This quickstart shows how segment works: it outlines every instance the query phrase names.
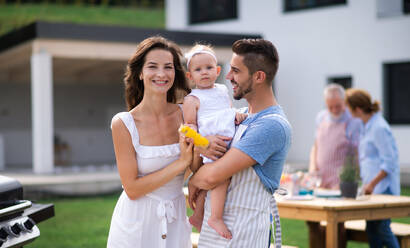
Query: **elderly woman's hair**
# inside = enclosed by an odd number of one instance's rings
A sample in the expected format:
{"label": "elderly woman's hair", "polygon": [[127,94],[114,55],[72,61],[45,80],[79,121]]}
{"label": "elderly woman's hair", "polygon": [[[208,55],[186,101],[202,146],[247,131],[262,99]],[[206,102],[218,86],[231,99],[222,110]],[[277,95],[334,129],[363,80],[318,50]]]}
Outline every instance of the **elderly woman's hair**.
{"label": "elderly woman's hair", "polygon": [[366,91],[362,89],[357,89],[351,88],[346,91],[346,96],[345,100],[347,105],[353,110],[357,108],[359,108],[364,112],[368,114],[371,114],[379,111],[380,109],[380,103],[377,101],[372,101],[370,94]]}
{"label": "elderly woman's hair", "polygon": [[331,83],[327,85],[324,90],[324,95],[325,99],[333,97],[336,93],[342,99],[344,99],[345,95],[345,91],[343,87],[340,85],[335,83]]}
{"label": "elderly woman's hair", "polygon": [[179,47],[174,43],[160,36],[154,36],[144,40],[137,46],[137,50],[128,62],[124,78],[125,88],[125,98],[128,111],[132,109],[142,101],[144,94],[144,84],[140,77],[145,61],[146,55],[151,51],[155,49],[165,50],[172,54],[175,73],[175,78],[172,86],[167,93],[167,102],[176,103],[180,95],[185,95],[190,92],[190,89],[185,75],[185,71],[181,63],[181,59],[182,53]]}

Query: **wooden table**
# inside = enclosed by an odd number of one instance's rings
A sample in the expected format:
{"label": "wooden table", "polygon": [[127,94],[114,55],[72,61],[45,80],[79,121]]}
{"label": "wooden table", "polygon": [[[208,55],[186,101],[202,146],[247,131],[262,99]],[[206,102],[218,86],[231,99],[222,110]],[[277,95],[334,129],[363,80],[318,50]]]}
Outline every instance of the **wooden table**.
{"label": "wooden table", "polygon": [[280,216],[284,218],[296,219],[315,222],[326,221],[326,247],[329,248],[333,247],[337,248],[338,244],[338,237],[337,224],[349,220],[363,219],[370,220],[404,217],[410,217],[410,197],[404,196],[382,195],[365,196],[363,200],[347,199],[337,199],[315,198],[312,200],[295,200],[277,199]]}

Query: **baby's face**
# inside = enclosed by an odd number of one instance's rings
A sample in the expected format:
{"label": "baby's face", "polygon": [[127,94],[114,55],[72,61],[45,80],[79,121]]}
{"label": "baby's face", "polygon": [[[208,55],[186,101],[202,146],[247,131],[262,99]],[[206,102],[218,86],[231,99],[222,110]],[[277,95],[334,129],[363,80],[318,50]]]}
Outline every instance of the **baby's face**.
{"label": "baby's face", "polygon": [[201,89],[205,89],[212,88],[218,76],[219,76],[220,70],[217,65],[215,59],[211,55],[207,54],[195,54],[191,59],[189,65],[189,71],[190,75],[189,77],[195,84],[197,88]]}

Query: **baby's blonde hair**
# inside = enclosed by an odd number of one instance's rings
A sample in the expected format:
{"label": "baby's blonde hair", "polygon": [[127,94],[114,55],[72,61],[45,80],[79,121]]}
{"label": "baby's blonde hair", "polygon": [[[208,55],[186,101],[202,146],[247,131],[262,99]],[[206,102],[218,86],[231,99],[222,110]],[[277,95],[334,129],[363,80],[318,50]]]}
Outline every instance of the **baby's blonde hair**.
{"label": "baby's blonde hair", "polygon": [[189,53],[191,53],[198,50],[203,50],[208,51],[214,54],[215,56],[215,53],[212,46],[207,44],[203,44],[197,43],[190,49]]}
{"label": "baby's blonde hair", "polygon": [[190,61],[192,58],[194,56],[198,54],[208,54],[212,56],[215,60],[217,64],[217,60],[216,55],[211,45],[201,44],[196,43],[192,48],[191,48],[189,52],[185,54],[185,57],[187,61],[187,68],[189,71],[189,67]]}

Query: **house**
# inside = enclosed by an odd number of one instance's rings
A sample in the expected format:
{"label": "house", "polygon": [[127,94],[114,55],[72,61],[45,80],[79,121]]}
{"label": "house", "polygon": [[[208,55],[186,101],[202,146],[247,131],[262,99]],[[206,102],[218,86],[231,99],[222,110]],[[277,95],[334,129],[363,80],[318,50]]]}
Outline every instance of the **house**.
{"label": "house", "polygon": [[287,162],[307,168],[310,149],[314,141],[315,117],[318,111],[325,107],[323,99],[323,88],[330,82],[337,82],[348,87],[366,88],[375,98],[381,101],[383,113],[392,126],[399,150],[401,167],[410,169],[410,88],[410,0],[404,0],[330,0],[326,1],[316,0],[257,0],[253,1],[243,0],[228,0],[220,1],[204,0],[198,1],[192,0],[180,1],[166,0],[166,26],[168,30],[179,30],[226,33],[258,33],[275,44],[279,52],[280,62],[278,74],[274,82],[274,90],[293,127],[293,141]]}
{"label": "house", "polygon": [[160,35],[176,42],[186,52],[196,42],[213,43],[219,62],[225,68],[231,57],[231,45],[235,40],[246,37],[260,38],[260,35],[244,34],[225,34],[209,32],[175,31],[109,26],[84,25],[60,23],[36,22],[0,37],[0,170],[30,169],[36,173],[54,173],[55,166],[74,165],[81,166],[89,164],[114,164],[115,160],[111,137],[110,126],[111,119],[115,113],[125,110],[125,102],[123,98],[123,76],[127,62],[134,52],[138,43],[149,36]]}

